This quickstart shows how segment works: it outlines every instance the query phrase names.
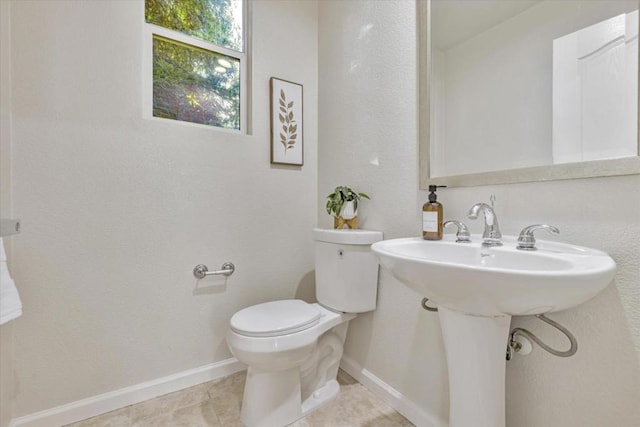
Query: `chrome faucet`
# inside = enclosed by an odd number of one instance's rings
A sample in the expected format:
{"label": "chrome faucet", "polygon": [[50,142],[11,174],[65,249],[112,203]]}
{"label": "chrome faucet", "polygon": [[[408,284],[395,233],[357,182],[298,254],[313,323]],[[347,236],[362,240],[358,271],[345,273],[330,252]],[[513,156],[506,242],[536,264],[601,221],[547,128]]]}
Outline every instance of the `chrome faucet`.
{"label": "chrome faucet", "polygon": [[482,245],[491,247],[496,246],[502,246],[502,235],[500,231],[498,221],[494,209],[485,203],[477,203],[470,208],[467,214],[468,219],[477,219],[479,213],[483,211],[485,222],[485,229],[483,235],[483,241]]}

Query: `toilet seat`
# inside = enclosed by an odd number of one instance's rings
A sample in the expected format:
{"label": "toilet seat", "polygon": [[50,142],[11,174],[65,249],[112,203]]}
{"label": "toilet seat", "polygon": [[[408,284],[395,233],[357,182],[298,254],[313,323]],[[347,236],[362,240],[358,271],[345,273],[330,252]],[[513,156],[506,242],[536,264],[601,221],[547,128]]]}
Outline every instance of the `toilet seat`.
{"label": "toilet seat", "polygon": [[238,334],[250,337],[275,337],[294,333],[306,330],[318,324],[321,316],[321,312],[316,305],[309,304],[301,300],[279,300],[256,305],[240,310],[231,317],[230,324],[230,329]]}
{"label": "toilet seat", "polygon": [[272,336],[250,336],[242,332],[236,332],[234,328],[228,327],[226,339],[233,355],[244,363],[257,369],[273,372],[289,369],[302,363],[312,351],[321,335],[325,332],[356,317],[355,313],[337,313],[327,309],[316,303],[310,305],[301,301],[297,305],[306,304],[316,309],[320,314],[319,319],[304,329],[293,333],[289,332]]}

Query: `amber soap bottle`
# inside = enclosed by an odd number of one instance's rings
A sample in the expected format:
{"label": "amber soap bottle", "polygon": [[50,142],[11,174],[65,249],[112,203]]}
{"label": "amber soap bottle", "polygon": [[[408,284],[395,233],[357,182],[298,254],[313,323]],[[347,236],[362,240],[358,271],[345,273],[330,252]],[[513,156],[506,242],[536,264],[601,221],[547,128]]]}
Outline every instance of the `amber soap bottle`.
{"label": "amber soap bottle", "polygon": [[422,222],[423,239],[428,240],[441,240],[443,236],[443,208],[442,204],[438,202],[436,192],[437,188],[447,187],[443,186],[430,185],[429,188],[430,193],[429,196],[429,201],[423,205]]}

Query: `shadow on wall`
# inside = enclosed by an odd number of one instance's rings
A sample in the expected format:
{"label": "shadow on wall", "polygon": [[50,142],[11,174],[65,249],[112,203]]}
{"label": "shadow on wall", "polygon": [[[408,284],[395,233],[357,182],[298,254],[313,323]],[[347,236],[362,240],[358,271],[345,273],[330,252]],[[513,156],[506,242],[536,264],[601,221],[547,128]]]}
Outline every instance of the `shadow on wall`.
{"label": "shadow on wall", "polygon": [[300,299],[308,303],[313,303],[317,302],[316,298],[315,277],[315,270],[312,270],[304,275],[299,282],[295,294],[295,299]]}
{"label": "shadow on wall", "polygon": [[[409,397],[421,406],[434,425],[443,426],[448,424],[449,402],[448,370],[438,313],[425,310],[420,308],[413,324],[413,338],[405,360],[406,367],[403,378],[402,388]],[[416,302],[422,298],[417,294]],[[421,369],[410,368],[419,366]],[[418,375],[420,381],[415,381]],[[429,396],[426,400],[423,396]]]}
{"label": "shadow on wall", "polygon": [[200,280],[196,279],[194,287],[192,293],[194,295],[206,295],[217,294],[222,293],[227,291],[227,283],[228,277],[208,277]]}

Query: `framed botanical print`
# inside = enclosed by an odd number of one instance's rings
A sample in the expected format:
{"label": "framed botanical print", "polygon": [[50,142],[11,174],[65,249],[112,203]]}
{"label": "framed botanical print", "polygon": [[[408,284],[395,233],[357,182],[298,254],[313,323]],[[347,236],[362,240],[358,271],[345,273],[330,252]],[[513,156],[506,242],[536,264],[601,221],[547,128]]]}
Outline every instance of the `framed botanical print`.
{"label": "framed botanical print", "polygon": [[302,166],[303,162],[303,85],[273,77],[270,78],[270,103],[271,125],[271,163]]}

